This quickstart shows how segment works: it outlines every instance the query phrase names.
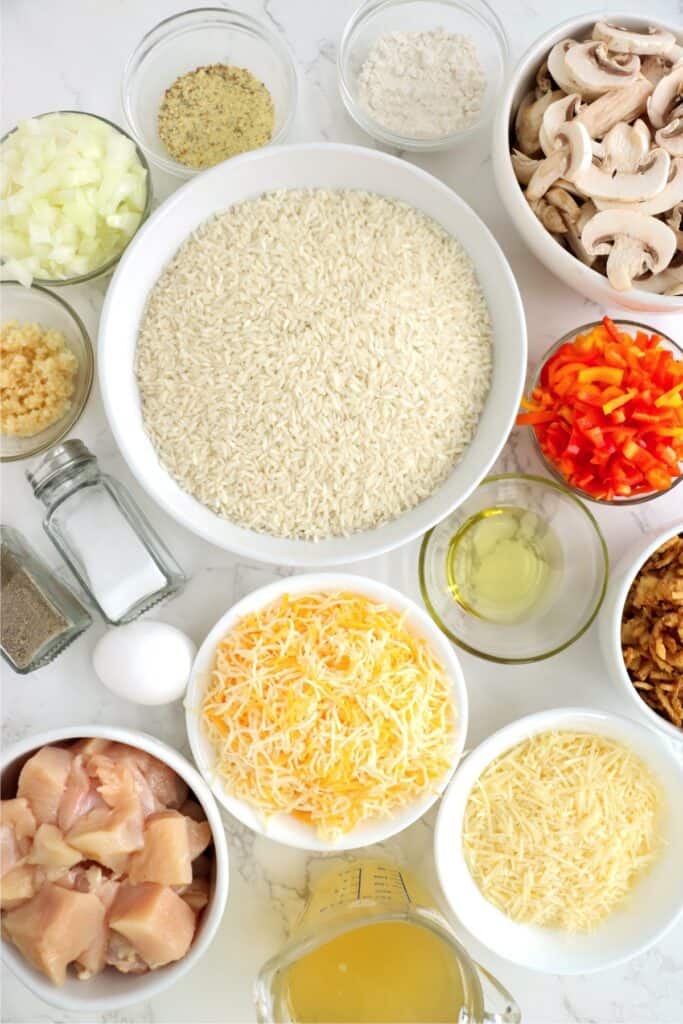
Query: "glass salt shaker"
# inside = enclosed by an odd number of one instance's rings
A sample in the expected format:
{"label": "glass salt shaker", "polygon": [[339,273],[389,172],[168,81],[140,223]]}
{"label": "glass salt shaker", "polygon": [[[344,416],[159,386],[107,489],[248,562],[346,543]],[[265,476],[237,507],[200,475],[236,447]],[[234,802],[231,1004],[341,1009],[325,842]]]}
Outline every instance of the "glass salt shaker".
{"label": "glass salt shaker", "polygon": [[133,620],[159,602],[179,590],[185,583],[185,574],[122,484],[100,470],[96,458],[81,440],[72,439],[55,446],[44,455],[39,464],[27,471],[27,477],[36,495],[48,509],[42,526],[104,619],[111,625],[120,625]]}
{"label": "glass salt shaker", "polygon": [[76,639],[92,622],[91,616],[64,582],[55,575],[26,542],[21,533],[14,528],[2,525],[0,529],[0,647],[2,655],[16,673],[27,674],[48,664]]}

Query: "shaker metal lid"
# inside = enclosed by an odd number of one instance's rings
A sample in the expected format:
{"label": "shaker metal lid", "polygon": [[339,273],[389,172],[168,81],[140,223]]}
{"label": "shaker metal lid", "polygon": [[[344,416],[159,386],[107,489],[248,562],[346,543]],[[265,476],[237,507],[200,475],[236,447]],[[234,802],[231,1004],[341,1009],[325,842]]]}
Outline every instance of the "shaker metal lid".
{"label": "shaker metal lid", "polygon": [[35,466],[26,471],[27,478],[32,487],[35,494],[46,484],[67,469],[89,461],[93,461],[97,458],[80,439],[71,439],[57,445],[46,452]]}

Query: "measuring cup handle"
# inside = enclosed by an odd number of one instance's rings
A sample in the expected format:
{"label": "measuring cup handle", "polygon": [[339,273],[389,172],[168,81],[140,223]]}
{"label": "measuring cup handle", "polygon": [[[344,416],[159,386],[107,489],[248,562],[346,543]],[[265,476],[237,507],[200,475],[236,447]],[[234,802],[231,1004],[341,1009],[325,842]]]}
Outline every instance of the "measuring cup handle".
{"label": "measuring cup handle", "polygon": [[502,1010],[484,1010],[482,1021],[486,1024],[521,1024],[521,1010],[508,990],[487,970],[475,960],[476,967],[489,983],[503,1002]]}

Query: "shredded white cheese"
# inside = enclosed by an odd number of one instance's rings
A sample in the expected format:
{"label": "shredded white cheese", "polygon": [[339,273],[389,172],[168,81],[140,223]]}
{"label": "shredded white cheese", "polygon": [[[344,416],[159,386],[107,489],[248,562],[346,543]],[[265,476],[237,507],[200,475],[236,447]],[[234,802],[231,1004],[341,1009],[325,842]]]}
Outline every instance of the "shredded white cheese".
{"label": "shredded white cheese", "polygon": [[291,813],[314,825],[321,839],[332,842],[364,820],[387,815],[430,790],[434,791],[452,764],[455,729],[455,713],[449,680],[426,642],[406,628],[404,617],[389,607],[353,593],[320,593],[285,597],[241,620],[218,645],[214,670],[202,707],[203,723],[216,751],[216,772],[231,793],[255,805],[266,816],[279,812]]}
{"label": "shredded white cheese", "polygon": [[463,847],[469,870],[486,899],[515,920],[579,933],[593,930],[623,901],[662,848],[658,824],[662,800],[661,788],[650,770],[633,752],[618,742],[595,735],[569,732],[546,732],[526,740],[490,764],[473,787],[466,807],[463,832]]}

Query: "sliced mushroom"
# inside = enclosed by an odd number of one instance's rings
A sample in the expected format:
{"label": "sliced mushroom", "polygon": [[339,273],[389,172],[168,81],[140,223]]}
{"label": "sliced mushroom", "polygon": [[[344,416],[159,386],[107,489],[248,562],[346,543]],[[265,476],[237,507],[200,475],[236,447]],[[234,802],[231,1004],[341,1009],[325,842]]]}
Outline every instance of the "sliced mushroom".
{"label": "sliced mushroom", "polygon": [[547,61],[544,61],[539,68],[535,76],[536,86],[535,92],[537,99],[548,92],[551,92],[553,88],[553,84],[548,69]]}
{"label": "sliced mushroom", "polygon": [[588,253],[595,256],[607,255],[607,277],[617,291],[625,291],[632,287],[633,280],[649,272],[654,275],[662,272],[669,264],[676,249],[676,238],[672,229],[656,218],[629,211],[619,210],[600,211],[590,219],[582,231],[581,240]]}
{"label": "sliced mushroom", "polygon": [[511,155],[512,164],[516,176],[521,185],[526,186],[529,182],[540,161],[523,153],[519,150],[513,149]]}
{"label": "sliced mushroom", "polygon": [[655,87],[662,78],[670,73],[676,61],[672,60],[670,56],[659,56],[647,56],[641,59],[641,72]]}
{"label": "sliced mushroom", "polygon": [[547,59],[547,69],[558,87],[566,93],[581,92],[578,84],[571,75],[566,64],[566,55],[569,49],[579,44],[576,40],[567,38],[557,43],[550,52]]}
{"label": "sliced mushroom", "polygon": [[592,139],[601,139],[615,125],[621,122],[629,122],[640,116],[646,109],[647,101],[653,90],[653,86],[646,78],[640,78],[629,86],[610,90],[599,97],[580,111],[577,118],[586,128]]}
{"label": "sliced mushroom", "polygon": [[581,208],[572,195],[565,189],[556,185],[549,189],[544,198],[555,209],[561,214],[566,231],[573,224],[577,222],[580,215]]}
{"label": "sliced mushroom", "polygon": [[679,296],[683,295],[683,280],[680,279],[668,268],[658,274],[649,276],[645,278],[636,281],[636,287],[642,290],[658,294],[673,296]]}
{"label": "sliced mushroom", "polygon": [[676,39],[673,34],[653,26],[642,32],[611,24],[605,21],[600,21],[595,24],[592,34],[593,39],[603,41],[612,53],[648,55],[660,55],[668,53],[676,44]]}
{"label": "sliced mushroom", "polygon": [[610,54],[605,43],[592,41],[568,48],[564,56],[564,61],[570,76],[578,85],[577,91],[584,97],[594,98],[616,87],[621,88],[636,81],[640,73],[640,58],[635,54]]}
{"label": "sliced mushroom", "polygon": [[540,145],[545,155],[549,156],[556,147],[557,134],[564,123],[573,119],[581,109],[581,98],[576,92],[568,96],[564,96],[552,103],[545,109],[539,133]]}
{"label": "sliced mushroom", "polygon": [[670,169],[671,159],[665,150],[654,148],[635,172],[627,172],[613,173],[605,171],[593,162],[586,168],[582,168],[574,175],[573,180],[585,193],[595,199],[606,199],[626,203],[640,202],[651,199],[663,191],[667,183]]}
{"label": "sliced mushroom", "polygon": [[633,125],[621,122],[612,127],[604,137],[602,147],[601,167],[605,172],[635,172],[640,166],[651,147],[651,135],[648,127],[642,119],[638,119]]}
{"label": "sliced mushroom", "polygon": [[656,144],[667,151],[671,156],[678,157],[683,157],[683,116],[679,116],[674,118],[666,125],[655,132],[655,140]]}
{"label": "sliced mushroom", "polygon": [[666,218],[666,223],[671,227],[675,234],[677,239],[677,249],[683,251],[683,203],[679,203],[674,207]]}
{"label": "sliced mushroom", "polygon": [[593,154],[590,137],[585,128],[576,119],[563,125],[557,135],[559,146],[551,155],[540,162],[527,187],[527,198],[531,204],[542,197],[560,177],[565,177],[571,181],[578,181],[580,174],[591,166]]}
{"label": "sliced mushroom", "polygon": [[535,93],[531,92],[526,95],[520,105],[515,120],[515,131],[517,139],[518,147],[525,155],[532,156],[540,151],[539,133],[544,113],[548,106],[560,98],[562,94],[558,91],[554,92],[550,91],[536,98]]}
{"label": "sliced mushroom", "polygon": [[586,265],[591,266],[595,264],[597,257],[588,253],[581,240],[581,234],[585,226],[588,222],[596,213],[596,208],[592,200],[588,200],[580,208],[579,214],[575,221],[569,227],[565,237],[566,243],[574,254],[578,258]]}
{"label": "sliced mushroom", "polygon": [[596,198],[595,202],[598,209],[622,209],[627,208],[644,215],[655,216],[663,214],[675,208],[679,203],[683,203],[683,158],[674,158],[671,162],[669,176],[665,187],[653,197],[647,200],[628,204],[628,207],[618,201]]}
{"label": "sliced mushroom", "polygon": [[553,234],[561,234],[567,232],[567,225],[565,220],[560,211],[547,201],[546,196],[544,196],[539,199],[529,204],[534,213],[546,229]]}
{"label": "sliced mushroom", "polygon": [[[647,105],[648,115],[654,128],[662,128],[672,119],[683,114],[683,63],[679,63],[656,85]],[[674,113],[680,105],[681,109],[680,114]]]}

